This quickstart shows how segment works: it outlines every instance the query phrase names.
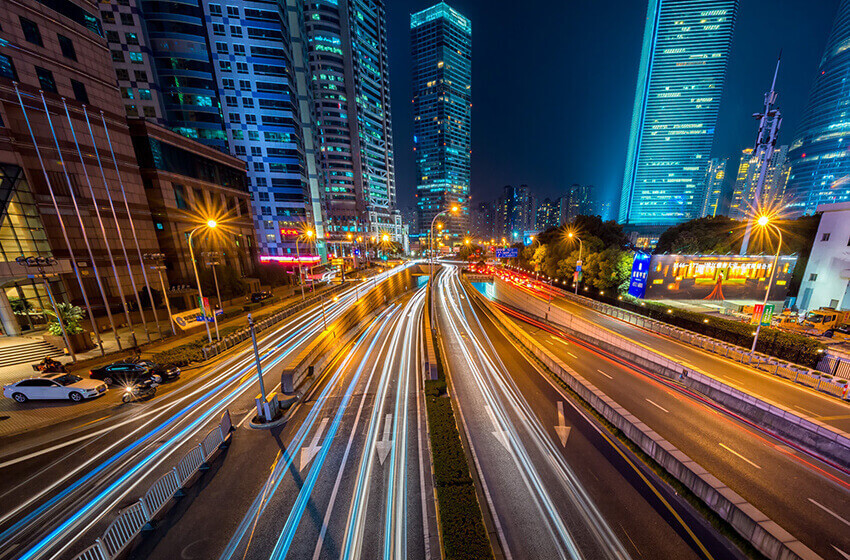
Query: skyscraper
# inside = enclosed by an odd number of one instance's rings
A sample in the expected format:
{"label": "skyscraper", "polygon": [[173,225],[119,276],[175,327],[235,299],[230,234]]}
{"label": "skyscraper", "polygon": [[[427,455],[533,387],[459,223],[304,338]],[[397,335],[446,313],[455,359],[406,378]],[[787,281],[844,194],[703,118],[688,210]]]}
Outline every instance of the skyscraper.
{"label": "skyscraper", "polygon": [[701,214],[702,217],[709,216],[716,216],[718,212],[718,208],[722,201],[723,195],[723,189],[729,158],[711,158],[706,174],[705,201]]}
{"label": "skyscraper", "polygon": [[536,210],[535,229],[539,231],[544,231],[549,228],[560,226],[560,199],[552,200],[547,197],[538,206]]}
{"label": "skyscraper", "polygon": [[476,204],[471,208],[470,215],[470,232],[472,236],[478,240],[489,240],[495,237],[495,210],[494,203],[490,202],[481,202]]}
{"label": "skyscraper", "polygon": [[510,243],[523,241],[525,232],[534,231],[536,214],[536,201],[527,184],[516,187],[508,185],[503,188],[503,195],[497,201],[495,218],[496,226],[495,237],[499,238],[504,237]]}
{"label": "skyscraper", "polygon": [[788,145],[777,146],[771,157],[765,178],[761,200],[755,201],[755,192],[760,173],[760,165],[751,148],[745,149],[740,162],[730,205],[729,216],[737,219],[752,218],[756,209],[765,207],[770,208],[773,202],[781,200],[785,191],[787,179],[790,171],[787,163]]}
{"label": "skyscraper", "polygon": [[319,0],[305,3],[305,21],[308,40],[313,93],[319,119],[321,169],[325,184],[323,196],[327,215],[327,228],[330,237],[343,240],[348,232],[387,233],[399,241],[401,234],[401,215],[396,210],[396,193],[393,158],[393,145],[387,53],[386,14],[383,0]]}
{"label": "skyscraper", "polygon": [[411,15],[411,31],[413,58],[413,80],[414,146],[416,165],[419,230],[426,232],[435,214],[457,205],[461,211],[448,217],[446,230],[454,242],[461,242],[469,228],[469,195],[471,148],[471,21],[443,2]]}
{"label": "skyscraper", "polygon": [[787,184],[786,195],[789,210],[795,215],[814,213],[819,204],[846,202],[850,199],[850,154],[847,149],[850,138],[850,116],[847,85],[850,80],[850,50],[846,48],[850,39],[850,0],[842,0],[815,77],[815,83],[809,97],[808,103],[789,150],[789,161],[791,169]]}
{"label": "skyscraper", "polygon": [[566,196],[567,201],[566,212],[566,221],[572,221],[577,215],[590,215],[594,213],[594,190],[592,185],[583,185],[576,183],[569,186],[569,190]]}
{"label": "skyscraper", "polygon": [[703,207],[705,180],[738,6],[737,0],[649,0],[618,221],[636,225],[665,226],[700,216]]}

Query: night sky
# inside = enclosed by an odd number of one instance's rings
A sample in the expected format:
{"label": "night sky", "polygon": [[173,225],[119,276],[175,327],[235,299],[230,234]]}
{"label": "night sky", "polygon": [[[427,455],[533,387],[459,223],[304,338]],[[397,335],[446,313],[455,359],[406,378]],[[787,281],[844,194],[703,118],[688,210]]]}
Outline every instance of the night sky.
{"label": "night sky", "polygon": [[[570,183],[590,183],[612,200],[619,196],[633,104],[646,7],[646,0],[614,0],[604,1],[552,0],[519,4],[514,0],[453,0],[447,3],[472,20],[473,36],[472,201],[490,200],[497,197],[503,185],[526,183],[540,196],[560,196]],[[741,0],[712,156],[730,158],[730,172],[734,175],[741,149],[753,144],[758,125],[751,115],[763,105],[763,93],[769,88],[776,57],[783,50],[778,89],[783,121],[780,143],[790,143],[802,113],[839,0]],[[428,0],[387,0],[396,180],[400,208],[414,204],[415,176],[412,148],[412,118],[409,29],[409,14],[436,3]]]}

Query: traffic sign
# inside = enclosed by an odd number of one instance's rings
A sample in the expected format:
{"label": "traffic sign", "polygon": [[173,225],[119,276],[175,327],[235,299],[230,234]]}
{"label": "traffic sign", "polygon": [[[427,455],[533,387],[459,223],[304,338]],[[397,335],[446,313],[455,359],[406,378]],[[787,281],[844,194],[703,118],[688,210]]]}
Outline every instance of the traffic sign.
{"label": "traffic sign", "polygon": [[518,258],[518,248],[496,248],[495,251],[495,256],[498,258]]}
{"label": "traffic sign", "polygon": [[344,262],[345,261],[341,258],[336,258],[331,260],[331,264],[334,266],[343,266]]}

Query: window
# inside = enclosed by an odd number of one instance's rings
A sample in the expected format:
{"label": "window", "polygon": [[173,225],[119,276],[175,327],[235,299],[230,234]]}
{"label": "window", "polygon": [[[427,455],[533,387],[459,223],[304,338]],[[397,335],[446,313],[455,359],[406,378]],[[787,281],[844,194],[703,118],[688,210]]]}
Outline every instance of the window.
{"label": "window", "polygon": [[223,87],[227,89],[235,89],[234,82],[234,80],[230,78],[226,78],[222,80]]}
{"label": "window", "polygon": [[213,31],[214,35],[224,36],[226,34],[225,31],[225,26],[222,24],[214,23],[213,26]]}
{"label": "window", "polygon": [[176,205],[178,209],[187,209],[187,206],[185,198],[185,191],[183,185],[172,183],[173,190],[175,198]]}
{"label": "window", "polygon": [[232,66],[230,61],[222,60],[220,60],[219,63],[220,70],[228,72],[232,71]]}
{"label": "window", "polygon": [[226,105],[233,107],[237,106],[237,97],[235,96],[231,96],[227,95],[229,96],[225,96],[225,101]]}
{"label": "window", "polygon": [[250,130],[252,131],[248,131],[249,140],[252,141],[259,141],[259,133],[258,131]]}
{"label": "window", "polygon": [[211,15],[221,17],[222,13],[221,5],[217,4],[209,4],[209,10]]}
{"label": "window", "polygon": [[156,118],[156,111],[154,107],[148,106],[144,106],[146,107],[143,107],[144,116],[148,118]]}
{"label": "window", "polygon": [[134,73],[134,77],[137,82],[148,82],[148,77],[146,71],[140,70],[135,70]]}
{"label": "window", "polygon": [[13,63],[11,58],[5,55],[0,54],[0,77],[1,77],[17,81],[18,79],[16,71]]}
{"label": "window", "polygon": [[71,79],[71,84],[75,99],[82,103],[88,104],[89,100],[86,89],[84,84],[78,81]]}
{"label": "window", "polygon": [[128,70],[124,69],[116,69],[116,75],[118,80],[121,81],[129,81],[129,74]]}
{"label": "window", "polygon": [[38,46],[44,46],[40,32],[36,23],[20,16],[20,21],[24,36],[27,41]]}
{"label": "window", "polygon": [[101,11],[101,18],[104,23],[114,24],[115,22],[115,17],[113,12],[109,11]]}
{"label": "window", "polygon": [[245,46],[241,44],[235,44],[234,47],[234,53],[239,56],[245,56],[246,50],[245,51]]}
{"label": "window", "polygon": [[254,106],[253,98],[243,98],[243,106],[253,108]]}
{"label": "window", "polygon": [[120,50],[112,50],[110,51],[111,55],[111,58],[113,62],[123,62],[125,61],[124,52]]}
{"label": "window", "polygon": [[246,156],[246,151],[245,146],[239,145],[237,145],[233,148],[235,148],[235,154],[238,156]]}
{"label": "window", "polygon": [[261,147],[256,146],[252,146],[251,148],[252,156],[259,157],[263,156],[262,155],[262,151]]}
{"label": "window", "polygon": [[241,122],[239,113],[230,113],[228,116],[230,124],[231,123],[239,123]]}
{"label": "window", "polygon": [[152,99],[151,90],[149,89],[145,89],[141,88],[137,91],[139,91],[139,99],[142,100],[150,100]]}
{"label": "window", "polygon": [[241,62],[237,62],[237,71],[238,73],[247,74],[248,72],[248,67],[247,63]]}
{"label": "window", "polygon": [[818,274],[816,273],[811,273],[809,277],[809,281],[813,282],[817,280]]}
{"label": "window", "polygon": [[261,162],[254,162],[253,164],[253,168],[255,172],[263,172],[265,171],[264,164]]}
{"label": "window", "polygon": [[60,34],[59,33],[58,38],[61,51],[64,57],[76,61],[77,59],[75,49],[73,43],[70,38],[69,38]]}
{"label": "window", "polygon": [[241,26],[237,26],[231,25],[230,28],[230,32],[231,36],[242,37],[242,30]]}
{"label": "window", "polygon": [[50,71],[36,66],[35,68],[40,84],[41,89],[45,91],[50,92],[56,93],[57,91],[56,83],[54,79],[53,75]]}
{"label": "window", "polygon": [[225,55],[229,53],[228,47],[227,43],[221,42],[216,42],[216,50],[218,54],[223,54]]}
{"label": "window", "polygon": [[128,32],[129,33],[125,33],[125,35],[126,43],[130,45],[139,45],[138,35],[136,33]]}
{"label": "window", "polygon": [[269,201],[269,193],[265,192],[260,192],[259,195],[259,200],[262,201]]}
{"label": "window", "polygon": [[134,94],[132,88],[125,87],[121,87],[120,89],[122,98],[127,99],[134,99]]}
{"label": "window", "polygon": [[139,64],[143,63],[143,54],[139,52],[131,52],[129,53],[130,61],[135,64]]}
{"label": "window", "polygon": [[822,236],[821,241],[824,242],[829,241],[830,237],[830,233],[823,233]]}
{"label": "window", "polygon": [[238,18],[239,16],[239,11],[238,7],[234,6],[227,6],[227,13],[229,17],[234,17]]}
{"label": "window", "polygon": [[123,25],[130,26],[134,26],[134,19],[132,14],[130,13],[121,13],[120,16],[121,22]]}
{"label": "window", "polygon": [[246,123],[251,124],[256,124],[257,122],[256,115],[252,114],[247,114],[246,117]]}
{"label": "window", "polygon": [[246,91],[251,91],[251,82],[248,80],[240,80],[239,83],[240,85],[240,89]]}
{"label": "window", "polygon": [[126,105],[125,108],[125,112],[127,116],[135,117],[138,116],[138,109],[136,105]]}
{"label": "window", "polygon": [[115,44],[120,42],[119,34],[115,31],[107,31],[106,34],[107,42]]}

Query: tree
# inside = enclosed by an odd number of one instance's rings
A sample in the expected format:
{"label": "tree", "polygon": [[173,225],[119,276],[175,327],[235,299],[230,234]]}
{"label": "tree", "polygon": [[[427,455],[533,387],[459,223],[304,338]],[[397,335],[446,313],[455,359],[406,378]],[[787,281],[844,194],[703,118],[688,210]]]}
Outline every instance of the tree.
{"label": "tree", "polygon": [[654,252],[658,254],[668,253],[679,254],[702,254],[711,253],[716,254],[739,253],[743,234],[742,223],[725,216],[714,216],[695,219],[670,227],[660,236]]}
{"label": "tree", "polygon": [[[64,325],[66,331],[69,335],[76,334],[83,332],[83,328],[80,324],[84,317],[84,312],[80,307],[67,303],[58,303],[57,306],[61,320]],[[57,319],[48,323],[47,329],[53,335],[58,336],[62,336],[62,329]],[[46,309],[45,314],[52,317],[57,318],[56,313],[51,309]]]}
{"label": "tree", "polygon": [[474,258],[479,258],[483,253],[483,249],[478,245],[469,243],[471,244],[465,244],[460,247],[458,254],[458,258],[464,260],[470,260]]}

